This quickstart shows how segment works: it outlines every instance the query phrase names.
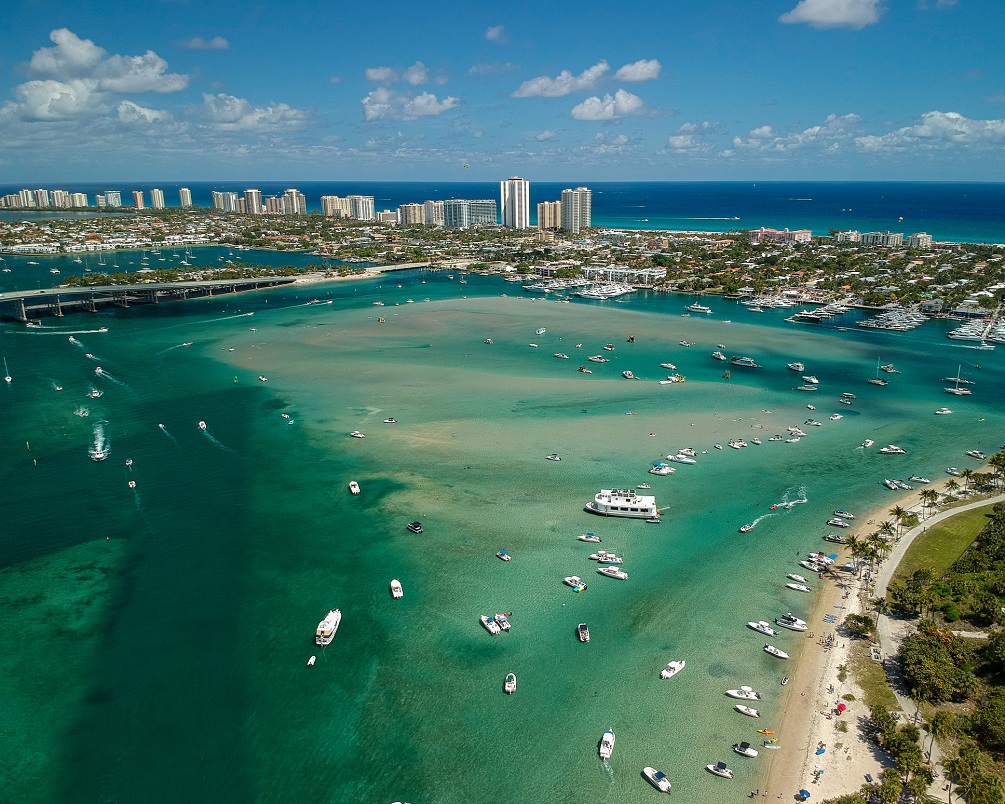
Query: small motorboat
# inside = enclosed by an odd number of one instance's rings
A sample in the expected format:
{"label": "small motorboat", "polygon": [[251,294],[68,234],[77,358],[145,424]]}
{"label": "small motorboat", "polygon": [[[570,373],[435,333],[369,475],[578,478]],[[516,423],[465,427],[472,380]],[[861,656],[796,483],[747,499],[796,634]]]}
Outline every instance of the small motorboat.
{"label": "small motorboat", "polygon": [[662,669],[660,677],[663,679],[668,679],[673,677],[685,668],[686,664],[686,660],[676,660],[668,662],[666,669]]}
{"label": "small motorboat", "polygon": [[766,644],[763,649],[767,653],[781,659],[788,659],[789,655],[785,652],[772,645]]}
{"label": "small motorboat", "polygon": [[608,729],[603,736],[599,746],[599,754],[600,758],[605,760],[609,759],[612,755],[615,743],[615,734],[613,729]]}
{"label": "small motorboat", "polygon": [[783,676],[780,682],[781,687],[782,686],[786,686],[789,682],[789,677],[787,676]]}
{"label": "small motorboat", "polygon": [[749,523],[739,528],[739,533],[746,533],[751,531],[757,526],[753,523]]}
{"label": "small motorboat", "polygon": [[199,421],[198,424],[198,428],[203,431],[207,430],[207,425],[205,421]]}
{"label": "small motorboat", "polygon": [[796,582],[805,584],[808,580],[806,578],[800,575],[792,573],[788,573],[786,577]]}
{"label": "small motorboat", "polygon": [[761,695],[748,686],[742,686],[738,689],[727,690],[725,694],[731,698],[743,700],[760,700]]}
{"label": "small motorboat", "polygon": [[778,634],[766,621],[748,621],[747,624],[749,628],[764,634],[773,636]]}
{"label": "small motorboat", "polygon": [[804,584],[796,583],[788,583],[784,585],[790,589],[797,591],[809,593],[813,590]]}
{"label": "small motorboat", "polygon": [[740,755],[750,758],[754,758],[758,756],[758,751],[750,746],[749,742],[742,742],[733,745],[733,750]]}
{"label": "small motorboat", "polygon": [[757,718],[761,717],[758,710],[757,710],[742,704],[737,704],[733,707],[740,713],[750,717]]}
{"label": "small motorboat", "polygon": [[588,587],[586,585],[579,576],[566,576],[563,581],[567,585],[571,587],[576,593],[583,591]]}
{"label": "small motorboat", "polygon": [[855,519],[855,515],[843,509],[838,509],[833,512],[833,516],[841,518],[850,520]]}
{"label": "small motorboat", "polygon": [[500,549],[496,554],[497,557],[504,561],[510,561],[511,557],[505,549]]}
{"label": "small motorboat", "polygon": [[267,382],[268,378],[264,375],[259,375],[258,378],[261,382]]}
{"label": "small motorboat", "polygon": [[609,577],[621,580],[625,580],[629,577],[628,573],[618,569],[617,567],[611,566],[602,566],[597,569],[597,573]]}
{"label": "small motorboat", "polygon": [[479,619],[481,623],[490,634],[494,636],[500,634],[502,629],[493,616],[481,615],[480,614]]}
{"label": "small motorboat", "polygon": [[671,789],[671,784],[663,772],[657,771],[653,768],[648,766],[643,768],[642,774],[651,784],[661,792],[669,793]]}
{"label": "small motorboat", "polygon": [[398,579],[393,579],[390,583],[390,591],[393,599],[401,599],[403,596],[403,589],[402,585]]}
{"label": "small motorboat", "polygon": [[359,439],[365,438],[365,436],[362,432],[354,430],[350,432],[350,436],[354,438],[361,438]]}
{"label": "small motorboat", "polygon": [[360,492],[360,487],[356,480],[349,481],[348,488],[352,495],[358,495]]}
{"label": "small motorboat", "polygon": [[511,625],[506,614],[504,613],[498,613],[494,615],[495,622],[499,625],[501,630],[507,632],[511,630]]}
{"label": "small motorboat", "polygon": [[316,656],[312,655],[309,659],[307,663],[307,666],[314,666],[316,661]]}
{"label": "small motorboat", "polygon": [[589,555],[589,559],[597,561],[602,565],[623,564],[623,559],[612,552],[608,552],[603,550],[598,550],[597,552]]}
{"label": "small motorboat", "polygon": [[708,771],[713,774],[728,779],[733,779],[733,774],[732,770],[728,768],[724,762],[717,762],[716,764],[710,764],[705,766]]}
{"label": "small motorboat", "polygon": [[642,490],[647,489],[651,489],[651,488],[650,484],[646,483],[640,483],[642,484],[637,484],[636,488]]}
{"label": "small motorboat", "polygon": [[515,674],[511,672],[506,675],[504,682],[504,692],[507,694],[513,694],[517,688],[517,678]]}
{"label": "small motorboat", "polygon": [[602,538],[591,532],[589,533],[584,533],[577,537],[577,539],[584,542],[597,543],[602,543]]}
{"label": "small motorboat", "polygon": [[861,444],[862,448],[869,448],[873,446],[875,442],[871,439],[867,439]]}
{"label": "small motorboat", "polygon": [[546,460],[555,461],[561,461],[561,457],[556,453],[552,453],[546,456]]}
{"label": "small motorboat", "polygon": [[397,420],[392,417],[388,417],[390,418],[385,419],[383,423],[397,423]]}
{"label": "small motorboat", "polygon": [[413,521],[406,526],[407,530],[408,530],[416,534],[420,534],[424,532],[421,523],[418,521]]}
{"label": "small motorboat", "polygon": [[136,481],[132,480],[131,480],[129,481],[128,482],[128,487],[132,489],[136,489]]}
{"label": "small motorboat", "polygon": [[590,633],[588,627],[586,623],[580,623],[577,628],[577,635],[580,642],[586,643],[590,642]]}

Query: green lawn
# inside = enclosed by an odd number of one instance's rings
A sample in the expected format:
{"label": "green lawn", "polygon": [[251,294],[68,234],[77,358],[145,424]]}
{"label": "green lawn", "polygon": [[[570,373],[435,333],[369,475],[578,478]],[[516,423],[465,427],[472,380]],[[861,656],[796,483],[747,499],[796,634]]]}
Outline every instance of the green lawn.
{"label": "green lawn", "polygon": [[959,558],[980,532],[987,522],[988,505],[955,515],[931,527],[928,531],[917,536],[906,552],[897,569],[895,576],[901,578],[910,576],[917,570],[923,568],[933,569],[937,578],[943,575],[954,562]]}

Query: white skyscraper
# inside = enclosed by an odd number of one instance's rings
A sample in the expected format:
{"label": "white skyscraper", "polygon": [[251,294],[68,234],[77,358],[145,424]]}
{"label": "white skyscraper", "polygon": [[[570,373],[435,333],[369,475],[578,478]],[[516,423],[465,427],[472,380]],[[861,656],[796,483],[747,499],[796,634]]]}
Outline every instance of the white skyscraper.
{"label": "white skyscraper", "polygon": [[306,202],[304,194],[298,190],[290,188],[286,190],[283,196],[283,213],[289,215],[306,214]]}
{"label": "white skyscraper", "polygon": [[255,215],[263,214],[262,192],[257,189],[246,189],[244,193],[245,209],[246,214]]}
{"label": "white skyscraper", "polygon": [[563,206],[563,202],[556,201],[552,202],[542,202],[537,205],[537,220],[539,229],[557,229],[561,227],[562,223],[562,218],[561,213]]}
{"label": "white skyscraper", "polygon": [[179,191],[180,207],[193,207],[191,189],[182,187]]}
{"label": "white skyscraper", "polygon": [[347,197],[331,196],[321,196],[321,205],[322,215],[326,217],[343,218],[348,218],[352,217],[352,203]]}
{"label": "white skyscraper", "polygon": [[375,219],[375,211],[374,207],[375,197],[364,195],[351,195],[347,197],[351,204],[352,218],[359,220],[367,221]]}
{"label": "white skyscraper", "polygon": [[579,233],[582,229],[591,227],[592,217],[592,191],[585,187],[563,190],[561,200],[561,228],[571,233]]}
{"label": "white skyscraper", "polygon": [[165,205],[164,195],[162,190],[155,188],[151,190],[151,207],[154,209],[163,209]]}
{"label": "white skyscraper", "polygon": [[437,201],[431,200],[424,201],[425,224],[433,226],[444,226],[444,203],[441,199]]}
{"label": "white skyscraper", "polygon": [[519,177],[512,177],[507,180],[501,182],[501,201],[502,225],[509,228],[524,229],[529,227],[530,215],[530,196],[529,181]]}

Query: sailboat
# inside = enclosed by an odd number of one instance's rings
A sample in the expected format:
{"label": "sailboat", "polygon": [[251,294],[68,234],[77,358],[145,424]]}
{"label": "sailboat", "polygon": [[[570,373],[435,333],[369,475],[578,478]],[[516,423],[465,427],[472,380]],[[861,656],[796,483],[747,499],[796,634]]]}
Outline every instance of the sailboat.
{"label": "sailboat", "polygon": [[887,386],[889,381],[879,376],[881,368],[880,361],[877,357],[877,362],[875,375],[867,380],[868,383],[881,386]]}
{"label": "sailboat", "polygon": [[12,382],[12,377],[10,376],[5,356],[3,360],[4,364],[5,372],[4,380],[7,384]]}
{"label": "sailboat", "polygon": [[970,388],[960,388],[960,382],[967,382],[959,375],[962,367],[960,364],[956,377],[945,379],[954,381],[954,386],[944,388],[944,391],[958,396],[968,396],[973,394]]}

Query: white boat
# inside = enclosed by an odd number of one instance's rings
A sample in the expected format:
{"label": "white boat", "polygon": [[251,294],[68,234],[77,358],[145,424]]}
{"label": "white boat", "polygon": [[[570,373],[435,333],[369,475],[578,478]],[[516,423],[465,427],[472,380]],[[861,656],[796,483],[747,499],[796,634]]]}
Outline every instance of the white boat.
{"label": "white boat", "polygon": [[350,432],[350,436],[354,438],[361,438],[359,439],[365,438],[365,436],[362,432],[354,430]]}
{"label": "white boat", "polygon": [[661,476],[667,476],[676,472],[676,469],[662,462],[654,462],[648,471],[651,474]]}
{"label": "white boat", "polygon": [[603,736],[599,748],[599,754],[600,758],[605,760],[610,758],[612,755],[615,743],[615,734],[612,729],[608,729]]}
{"label": "white boat", "polygon": [[641,484],[637,484],[636,488],[639,489],[649,489],[651,488],[650,484],[646,483],[639,483]]}
{"label": "white boat", "polygon": [[316,661],[316,657],[317,656],[313,655],[309,658],[307,665],[308,666],[314,666]]}
{"label": "white boat", "polygon": [[869,448],[873,446],[875,442],[871,439],[867,439],[860,445],[864,448]]}
{"label": "white boat", "polygon": [[403,589],[401,584],[399,580],[393,579],[390,583],[390,589],[393,599],[399,599],[403,597]]}
{"label": "white boat", "polygon": [[348,487],[349,491],[354,495],[358,495],[360,492],[360,488],[358,482],[354,480],[349,482]]}
{"label": "white boat", "polygon": [[730,779],[734,778],[732,770],[728,768],[724,762],[718,762],[718,763],[706,765],[706,769],[711,773],[720,777]]}
{"label": "white boat", "polygon": [[615,554],[602,550],[600,550],[595,553],[589,555],[589,559],[597,561],[601,564],[611,565],[612,564],[623,564],[623,559]]}
{"label": "white boat", "polygon": [[258,379],[263,382],[267,382],[268,380],[268,378],[264,375],[259,375]]}
{"label": "white boat", "polygon": [[546,329],[545,327],[541,327],[537,329],[536,328],[535,334],[537,335],[541,335],[545,334],[547,330]]}
{"label": "white boat", "polygon": [[795,618],[781,617],[775,619],[775,623],[780,626],[789,630],[798,631],[802,632],[807,630],[808,626],[802,621]]}
{"label": "white boat", "polygon": [[383,423],[397,423],[397,420],[392,417],[388,417],[390,418],[385,419]]}
{"label": "white boat", "polygon": [[569,359],[569,356],[565,353],[556,353],[555,352],[554,357],[558,359],[565,359],[565,360]]}
{"label": "white boat", "polygon": [[790,589],[802,592],[808,593],[812,591],[809,587],[804,584],[794,583],[786,583],[785,586]]}
{"label": "white boat", "polygon": [[913,482],[919,482],[917,483],[927,484],[931,483],[931,480],[925,477],[917,475],[911,475],[908,479]]}
{"label": "white boat", "polygon": [[750,744],[746,742],[741,742],[734,745],[733,750],[739,754],[746,757],[753,758],[758,756],[758,751],[750,746]]}
{"label": "white boat", "polygon": [[716,360],[727,361],[728,358],[720,351],[715,351],[711,353],[711,357]]}
{"label": "white boat", "polygon": [[776,647],[769,644],[766,644],[763,649],[767,653],[781,659],[788,659],[789,655],[780,649]]}
{"label": "white boat", "polygon": [[833,517],[828,520],[826,524],[833,527],[846,528],[850,527],[849,523],[842,519],[837,517]]}
{"label": "white boat", "polygon": [[742,704],[737,704],[733,707],[742,714],[750,717],[757,718],[761,717],[758,710],[757,710]]}
{"label": "white boat", "polygon": [[423,533],[423,529],[421,523],[418,521],[413,521],[406,526],[408,530],[414,533],[419,534]]}
{"label": "white boat", "polygon": [[675,660],[669,662],[665,668],[661,671],[661,679],[669,679],[673,677],[684,669],[686,665],[686,660]]}
{"label": "white boat", "polygon": [[501,628],[494,618],[486,615],[481,615],[479,619],[481,623],[491,635],[497,635],[501,633]]}
{"label": "white boat", "polygon": [[778,633],[765,621],[748,621],[747,624],[749,628],[764,634],[773,636]]}
{"label": "white boat", "polygon": [[947,415],[952,413],[952,410],[946,407],[943,407],[935,411],[936,415]]}
{"label": "white boat", "polygon": [[801,362],[792,362],[787,364],[787,368],[801,374],[801,373],[805,371],[805,365]]}
{"label": "white boat", "polygon": [[575,592],[580,592],[586,589],[586,585],[579,576],[566,576],[564,579],[564,583],[572,588]]}
{"label": "white boat", "polygon": [[588,357],[588,361],[599,363],[606,363],[611,361],[607,358],[606,358],[601,355],[596,355]]}
{"label": "white boat", "polygon": [[504,692],[507,694],[513,694],[517,688],[517,676],[513,673],[508,673],[505,678],[504,683]]}
{"label": "white boat", "polygon": [[555,461],[561,461],[561,457],[556,453],[552,453],[546,456],[546,460]]}
{"label": "white boat", "polygon": [[878,451],[882,454],[906,454],[906,450],[898,446],[890,444],[884,447]]}
{"label": "white boat", "polygon": [[203,431],[207,430],[207,425],[205,421],[199,421],[198,424],[198,429],[202,430]]}
{"label": "white boat", "polygon": [[334,609],[329,611],[325,618],[320,622],[317,628],[315,638],[315,643],[320,646],[324,647],[331,643],[337,631],[341,621],[342,615],[340,609]]}
{"label": "white boat", "polygon": [[970,457],[980,460],[986,459],[986,454],[978,450],[968,450],[965,454]]}
{"label": "white boat", "polygon": [[672,786],[663,772],[657,771],[651,767],[647,766],[643,768],[642,774],[653,786],[661,792],[669,793]]}
{"label": "white boat", "polygon": [[684,452],[680,452],[674,455],[667,455],[667,460],[680,463],[689,464],[697,464],[697,460]]}
{"label": "white boat", "polygon": [[738,689],[726,690],[726,695],[732,698],[744,700],[759,700],[761,696],[750,687],[748,686],[742,686]]}
{"label": "white boat", "polygon": [[510,561],[511,557],[505,549],[500,549],[496,554],[497,557],[504,561]]}
{"label": "white boat", "polygon": [[586,542],[597,543],[602,543],[602,538],[591,532],[589,533],[584,533],[577,537],[578,540]]}
{"label": "white boat", "polygon": [[494,619],[499,626],[501,630],[507,632],[511,630],[511,625],[506,614],[504,613],[498,613],[494,615]]}
{"label": "white boat", "polygon": [[832,421],[836,421],[839,420],[843,418],[843,415],[838,413],[834,413],[828,418]]}
{"label": "white boat", "polygon": [[795,390],[806,392],[814,392],[818,390],[818,386],[811,384],[804,385],[796,386]]}
{"label": "white boat", "polygon": [[635,377],[632,371],[630,370],[626,370],[622,372],[622,374],[623,378],[628,379],[635,379]]}
{"label": "white boat", "polygon": [[786,577],[798,583],[806,583],[807,579],[800,575],[793,573],[789,573]]}
{"label": "white boat", "polygon": [[580,642],[586,643],[590,642],[590,633],[588,627],[586,623],[579,623],[577,630],[577,635]]}
{"label": "white boat", "polygon": [[603,575],[617,579],[624,580],[628,578],[628,573],[618,569],[613,566],[604,566],[597,569],[597,573]]}
{"label": "white boat", "polygon": [[833,515],[840,518],[852,520],[856,517],[851,513],[844,509],[838,509],[833,511]]}
{"label": "white boat", "polygon": [[670,362],[664,362],[660,363],[660,367],[673,371],[677,371],[677,366]]}
{"label": "white boat", "polygon": [[709,307],[696,302],[696,303],[687,306],[686,309],[693,312],[697,312],[707,314],[711,314],[713,310]]}
{"label": "white boat", "polygon": [[802,380],[807,383],[814,385],[820,384],[817,377],[813,375],[806,375],[802,376]]}
{"label": "white boat", "polygon": [[643,495],[637,495],[634,489],[602,489],[585,508],[588,512],[605,516],[647,519],[659,516],[655,496]]}
{"label": "white boat", "polygon": [[946,474],[950,475],[954,477],[962,477],[962,471],[955,467],[949,467],[945,470]]}

